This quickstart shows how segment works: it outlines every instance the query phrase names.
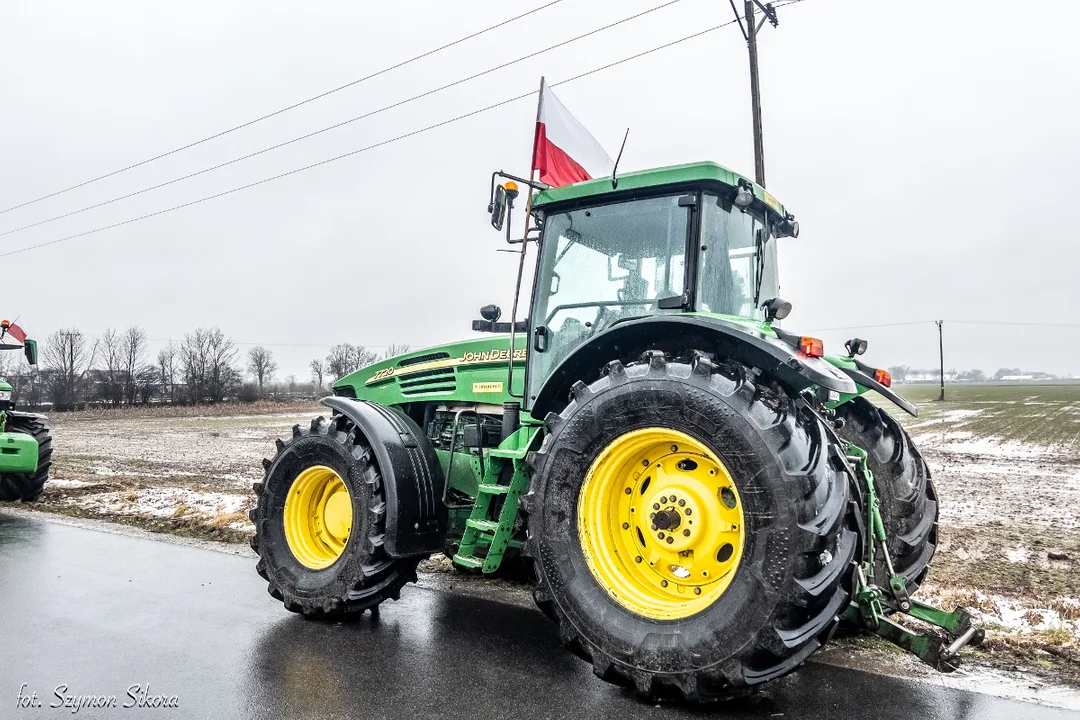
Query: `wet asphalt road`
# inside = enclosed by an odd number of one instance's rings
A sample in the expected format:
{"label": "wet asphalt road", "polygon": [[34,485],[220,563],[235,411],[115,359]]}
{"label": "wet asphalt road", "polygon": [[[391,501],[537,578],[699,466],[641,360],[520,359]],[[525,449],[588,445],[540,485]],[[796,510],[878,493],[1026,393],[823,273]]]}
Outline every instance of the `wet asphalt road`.
{"label": "wet asphalt road", "polygon": [[[857,718],[952,719],[1078,718],[1072,713],[813,663],[750,700],[706,707],[643,704],[622,690],[595,679],[588,667],[560,647],[552,625],[536,610],[409,586],[400,601],[385,604],[379,614],[348,624],[327,624],[294,617],[269,596],[248,558],[0,513],[0,720],[47,718],[430,718],[639,718],[666,717],[849,719]],[[67,695],[115,695],[119,706],[131,703],[126,690],[137,683],[150,695],[177,696],[178,708],[53,709],[55,687],[67,684]],[[17,708],[17,696],[37,691],[40,709]]]}

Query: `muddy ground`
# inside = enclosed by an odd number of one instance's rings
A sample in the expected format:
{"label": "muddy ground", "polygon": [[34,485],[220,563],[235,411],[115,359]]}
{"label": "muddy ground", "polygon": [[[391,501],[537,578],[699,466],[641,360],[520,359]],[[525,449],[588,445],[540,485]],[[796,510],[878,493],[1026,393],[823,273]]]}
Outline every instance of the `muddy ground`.
{"label": "muddy ground", "polygon": [[[894,413],[906,426],[930,465],[939,493],[941,543],[928,581],[918,595],[929,602],[969,607],[979,613],[991,637],[981,648],[968,650],[968,663],[1021,674],[1035,684],[1049,679],[1080,686],[1080,384],[1048,386],[965,386],[948,389],[946,402],[936,402],[937,388],[899,388],[921,408],[917,420]],[[292,426],[326,410],[313,404],[184,409],[60,414],[51,419],[57,449],[51,482],[36,509],[82,517],[99,518],[175,535],[243,543],[253,530],[245,514],[253,501],[250,485],[262,477],[261,459],[272,453],[276,437],[288,437]],[[847,642],[888,656],[888,648],[872,639]],[[427,565],[431,572],[449,571],[439,560]]]}

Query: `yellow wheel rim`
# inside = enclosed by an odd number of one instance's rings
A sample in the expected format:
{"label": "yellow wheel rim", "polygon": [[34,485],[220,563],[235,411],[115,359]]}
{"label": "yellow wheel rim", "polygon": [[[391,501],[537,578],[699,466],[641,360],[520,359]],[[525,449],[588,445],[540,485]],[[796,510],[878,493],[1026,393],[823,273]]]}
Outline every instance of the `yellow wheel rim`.
{"label": "yellow wheel rim", "polygon": [[624,434],[608,445],[592,463],[579,494],[577,519],[580,542],[592,575],[614,600],[637,615],[660,620],[678,620],[700,612],[716,601],[727,590],[739,565],[744,546],[744,513],[738,490],[725,465],[699,442],[683,432],[662,428],[645,428]]}
{"label": "yellow wheel rim", "polygon": [[295,558],[302,564],[311,569],[323,569],[333,564],[343,554],[352,526],[352,499],[341,477],[331,468],[319,465],[307,468],[300,473],[293,482],[285,503],[283,516],[284,530],[288,545]]}

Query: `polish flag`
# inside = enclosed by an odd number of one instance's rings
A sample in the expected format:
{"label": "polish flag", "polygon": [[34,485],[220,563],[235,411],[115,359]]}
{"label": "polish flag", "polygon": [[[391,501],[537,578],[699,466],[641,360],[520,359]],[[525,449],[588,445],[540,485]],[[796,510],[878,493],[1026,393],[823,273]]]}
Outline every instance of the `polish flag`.
{"label": "polish flag", "polygon": [[612,174],[613,162],[600,144],[566,108],[550,90],[542,80],[537,121],[535,133],[532,168],[539,171],[540,181],[552,186],[560,186]]}
{"label": "polish flag", "polygon": [[2,322],[6,328],[6,334],[14,338],[19,342],[24,342],[27,336],[26,332],[17,324],[8,322],[6,320]]}

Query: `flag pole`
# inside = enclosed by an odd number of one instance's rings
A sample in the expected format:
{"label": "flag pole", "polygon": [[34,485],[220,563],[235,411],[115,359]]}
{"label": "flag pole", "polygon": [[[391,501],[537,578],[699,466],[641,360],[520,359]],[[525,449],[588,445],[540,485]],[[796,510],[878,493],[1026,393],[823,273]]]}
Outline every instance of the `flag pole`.
{"label": "flag pole", "polygon": [[[516,344],[515,328],[517,321],[517,314],[527,247],[527,237],[531,207],[532,195],[532,189],[531,184],[526,190],[527,195],[525,209],[524,231],[521,246],[514,300],[511,315],[511,331],[508,370],[508,392],[511,396],[515,395],[512,385],[513,377],[513,367]],[[545,78],[541,75],[538,97],[536,120],[534,127],[534,138],[530,160],[530,181],[535,181],[536,172],[535,159],[537,144],[537,137],[536,130],[540,122]],[[526,389],[523,387],[523,396]]]}
{"label": "flag pole", "polygon": [[[545,83],[545,78],[541,75],[537,106],[536,121],[534,128],[534,139],[530,161],[530,181],[535,181],[536,177],[535,158],[536,154],[537,142],[536,128],[539,124],[541,119],[541,110],[543,99],[543,94]],[[527,237],[531,207],[532,191],[531,186],[527,191],[527,195],[525,211],[524,233],[523,237]],[[522,253],[524,256],[527,243],[522,242]]]}

